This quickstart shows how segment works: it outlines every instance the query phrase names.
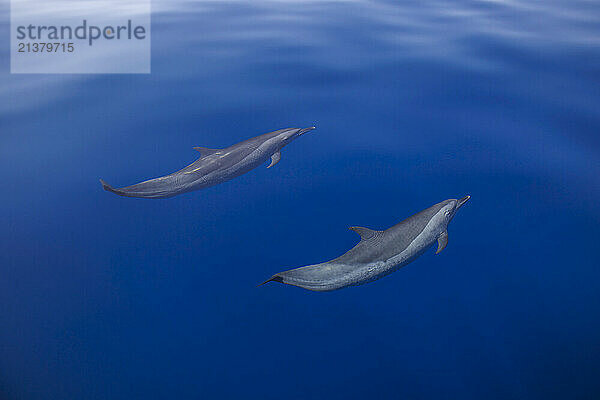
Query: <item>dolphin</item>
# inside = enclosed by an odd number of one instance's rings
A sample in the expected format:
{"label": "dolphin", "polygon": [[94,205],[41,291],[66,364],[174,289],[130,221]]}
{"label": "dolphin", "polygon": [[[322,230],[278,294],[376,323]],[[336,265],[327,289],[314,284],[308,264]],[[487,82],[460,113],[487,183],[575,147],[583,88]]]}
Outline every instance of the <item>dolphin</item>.
{"label": "dolphin", "polygon": [[267,168],[271,168],[281,160],[281,149],[289,143],[315,127],[309,127],[304,129],[294,128],[281,129],[252,138],[223,149],[213,149],[202,147],[193,147],[202,155],[196,161],[184,168],[171,174],[121,188],[114,188],[100,178],[100,182],[105,190],[126,197],[153,198],[166,198],[212,186],[230,180],[255,168],[270,158],[271,162]]}
{"label": "dolphin", "polygon": [[425,252],[437,241],[438,245],[436,254],[440,253],[446,246],[448,242],[447,227],[459,208],[471,198],[467,195],[459,200],[455,199],[449,199],[436,204],[383,231],[374,230],[362,227],[352,227],[348,228],[359,234],[361,239],[357,245],[341,256],[330,261],[289,270],[274,275],[262,284],[273,281],[296,286],[313,291],[330,291],[374,281],[395,271],[413,261]]}

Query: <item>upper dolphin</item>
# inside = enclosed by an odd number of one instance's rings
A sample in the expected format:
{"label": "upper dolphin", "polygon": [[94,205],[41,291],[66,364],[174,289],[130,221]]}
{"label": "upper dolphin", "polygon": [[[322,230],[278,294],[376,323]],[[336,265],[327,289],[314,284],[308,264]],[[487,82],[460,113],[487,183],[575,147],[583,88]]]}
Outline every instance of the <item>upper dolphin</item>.
{"label": "upper dolphin", "polygon": [[391,273],[413,261],[438,241],[437,255],[446,247],[448,240],[447,226],[459,208],[469,200],[471,196],[467,196],[459,200],[451,199],[440,202],[408,218],[394,226],[384,231],[377,231],[362,227],[349,227],[361,236],[360,242],[354,247],[340,257],[327,262],[284,271],[273,276],[262,284],[272,281],[288,284],[314,291],[329,291],[373,281]]}
{"label": "upper dolphin", "polygon": [[289,143],[303,134],[316,128],[310,127],[305,129],[293,128],[283,129],[261,135],[244,141],[223,149],[212,149],[201,147],[193,148],[201,153],[201,157],[191,164],[180,170],[171,174],[122,188],[115,189],[104,181],[100,180],[105,190],[127,197],[154,198],[165,198],[215,185],[230,180],[251,170],[271,158],[269,168],[278,163],[281,158],[280,150]]}

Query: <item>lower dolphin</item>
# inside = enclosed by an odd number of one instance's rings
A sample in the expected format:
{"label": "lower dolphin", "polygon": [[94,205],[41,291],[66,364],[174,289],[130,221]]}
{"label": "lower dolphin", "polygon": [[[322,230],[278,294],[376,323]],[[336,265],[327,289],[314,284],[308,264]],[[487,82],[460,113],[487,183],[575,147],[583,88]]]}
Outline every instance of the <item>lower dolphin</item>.
{"label": "lower dolphin", "polygon": [[350,286],[362,284],[376,280],[393,272],[413,261],[438,241],[437,255],[446,247],[448,240],[447,227],[459,208],[469,200],[471,196],[466,196],[459,200],[451,199],[440,202],[408,218],[387,230],[379,231],[361,227],[350,227],[362,237],[358,244],[340,257],[327,262],[293,269],[276,274],[262,284],[273,281],[296,286],[313,291],[330,291]]}
{"label": "lower dolphin", "polygon": [[259,166],[270,158],[271,162],[268,169],[278,163],[281,158],[281,149],[289,143],[315,127],[303,128],[305,129],[293,128],[283,129],[261,135],[244,141],[223,149],[212,149],[201,147],[193,148],[201,153],[201,157],[187,167],[171,174],[122,188],[114,188],[101,179],[102,186],[106,190],[121,196],[145,198],[165,198],[215,185],[230,180],[247,172]]}

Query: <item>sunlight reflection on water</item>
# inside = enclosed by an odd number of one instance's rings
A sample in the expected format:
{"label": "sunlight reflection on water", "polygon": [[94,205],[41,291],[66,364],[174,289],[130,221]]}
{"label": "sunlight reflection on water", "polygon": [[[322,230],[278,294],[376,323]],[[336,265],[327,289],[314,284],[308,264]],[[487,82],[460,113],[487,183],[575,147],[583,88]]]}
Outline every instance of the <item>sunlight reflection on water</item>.
{"label": "sunlight reflection on water", "polygon": [[[581,52],[597,50],[599,45],[600,6],[590,1],[569,2],[566,7],[564,0],[539,2],[487,0],[454,2],[436,1],[345,1],[329,2],[290,0],[270,1],[173,1],[159,0],[153,2],[153,60],[155,64],[167,63],[178,54],[201,54],[209,60],[204,71],[192,72],[211,74],[211,67],[241,57],[251,57],[258,50],[261,62],[278,59],[283,50],[289,62],[311,62],[348,70],[401,60],[427,60],[460,68],[484,71],[510,67],[511,61],[485,52],[490,42],[520,51],[554,54],[574,48]],[[64,83],[69,79],[46,77],[11,78],[1,77],[0,96],[17,96],[21,93],[28,98],[37,87]],[[30,0],[32,12],[64,12],[52,8],[50,1]],[[0,103],[0,113],[26,109],[28,102],[16,99],[14,106]],[[102,0],[95,0],[84,3],[99,12],[105,7]],[[7,25],[1,25],[2,33],[6,33]],[[73,76],[73,81],[86,78]]]}

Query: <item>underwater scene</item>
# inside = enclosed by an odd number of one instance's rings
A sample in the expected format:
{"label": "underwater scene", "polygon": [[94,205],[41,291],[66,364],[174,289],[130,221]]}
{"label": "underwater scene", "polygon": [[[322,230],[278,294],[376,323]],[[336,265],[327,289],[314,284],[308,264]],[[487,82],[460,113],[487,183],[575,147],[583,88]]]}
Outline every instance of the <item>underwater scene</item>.
{"label": "underwater scene", "polygon": [[156,0],[152,1],[151,72],[147,74],[10,74],[10,2],[0,4],[0,247],[0,400],[180,399],[600,399],[600,2],[587,0],[337,0]]}

